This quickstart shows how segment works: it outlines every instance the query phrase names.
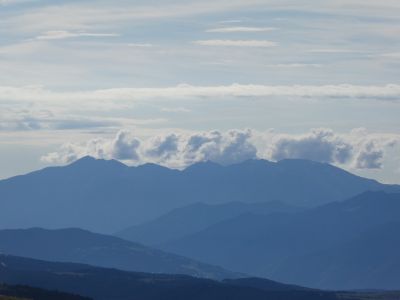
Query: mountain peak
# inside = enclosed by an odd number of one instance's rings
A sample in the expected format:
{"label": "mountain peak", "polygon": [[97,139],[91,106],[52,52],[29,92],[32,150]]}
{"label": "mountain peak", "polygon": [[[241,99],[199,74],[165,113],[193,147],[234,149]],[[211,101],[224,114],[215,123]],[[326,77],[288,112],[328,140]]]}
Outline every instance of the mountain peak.
{"label": "mountain peak", "polygon": [[116,160],[114,160],[98,159],[91,156],[85,156],[68,165],[70,166],[77,167],[83,167],[83,168],[100,166],[104,166],[111,167],[109,166],[122,167],[127,167],[126,165]]}

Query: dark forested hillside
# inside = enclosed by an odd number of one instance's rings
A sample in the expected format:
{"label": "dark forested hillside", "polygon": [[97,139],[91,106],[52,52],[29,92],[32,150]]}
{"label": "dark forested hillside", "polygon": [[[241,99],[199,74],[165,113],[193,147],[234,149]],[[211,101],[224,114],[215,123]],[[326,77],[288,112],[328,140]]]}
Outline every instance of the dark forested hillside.
{"label": "dark forested hillside", "polygon": [[126,300],[130,299],[151,300],[219,300],[223,299],[236,300],[263,300],[267,299],[286,300],[329,300],[348,299],[334,292],[327,292],[297,288],[293,286],[269,282],[253,283],[253,279],[238,282],[234,281],[226,282],[221,282],[185,276],[138,273],[132,273],[109,269],[97,268],[85,265],[62,263],[54,263],[10,256],[0,255],[0,281],[9,284],[20,284],[49,289],[69,292],[87,296],[97,300]]}
{"label": "dark forested hillside", "polygon": [[90,300],[90,298],[66,293],[46,290],[38,288],[29,287],[29,286],[18,285],[14,286],[2,284],[0,282],[0,300],[61,300]]}

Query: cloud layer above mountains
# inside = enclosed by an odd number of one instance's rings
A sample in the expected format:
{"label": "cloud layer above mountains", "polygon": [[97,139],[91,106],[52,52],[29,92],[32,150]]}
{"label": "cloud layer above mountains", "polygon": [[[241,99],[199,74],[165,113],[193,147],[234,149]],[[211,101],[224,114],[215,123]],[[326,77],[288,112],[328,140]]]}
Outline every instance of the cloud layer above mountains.
{"label": "cloud layer above mountains", "polygon": [[362,129],[357,129],[345,134],[338,134],[329,129],[314,129],[304,135],[294,135],[280,134],[272,131],[262,132],[249,130],[212,131],[185,133],[171,133],[144,139],[136,137],[133,131],[119,131],[113,139],[97,138],[84,143],[66,143],[56,152],[50,153],[42,157],[43,161],[49,163],[69,163],[82,157],[89,155],[97,158],[122,160],[135,165],[151,162],[175,168],[183,168],[194,163],[202,161],[212,161],[224,164],[233,164],[249,159],[261,158],[276,161],[284,159],[307,159],[315,161],[340,165],[345,165],[355,169],[381,169],[386,149],[393,146],[400,140],[399,136],[378,136],[368,133]]}
{"label": "cloud layer above mountains", "polygon": [[[307,158],[362,170],[357,174],[388,182],[399,182],[399,146],[391,147],[391,138],[399,134],[400,95],[399,40],[399,1],[349,0],[345,1],[218,0],[87,1],[0,0],[0,166],[0,178],[5,178],[44,167],[47,162],[68,162],[87,154],[105,158],[116,158],[132,164],[154,162],[180,168],[197,161],[210,160],[227,163],[258,157],[273,160],[288,158]],[[375,134],[350,130],[363,127]],[[41,162],[37,159],[48,152]],[[233,128],[252,130],[228,130]]]}

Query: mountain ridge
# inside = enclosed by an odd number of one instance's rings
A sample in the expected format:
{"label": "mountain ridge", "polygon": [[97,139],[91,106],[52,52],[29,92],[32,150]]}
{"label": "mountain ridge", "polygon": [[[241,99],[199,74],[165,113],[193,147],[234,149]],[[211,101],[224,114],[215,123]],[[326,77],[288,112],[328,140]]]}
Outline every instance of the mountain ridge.
{"label": "mountain ridge", "polygon": [[[328,204],[298,213],[290,214],[281,213],[265,216],[260,214],[248,213],[220,222],[194,234],[166,244],[160,248],[176,253],[210,263],[218,262],[220,266],[260,277],[265,277],[275,280],[314,287],[335,289],[346,288],[360,289],[365,288],[387,288],[384,284],[384,277],[388,282],[392,282],[391,288],[400,288],[400,281],[391,281],[391,270],[383,267],[389,259],[396,261],[399,257],[393,254],[385,256],[378,255],[374,265],[382,267],[381,281],[367,280],[367,272],[361,272],[362,268],[355,269],[348,281],[364,283],[365,286],[355,285],[350,287],[332,279],[339,278],[339,272],[330,274],[332,280],[323,282],[319,285],[317,269],[315,274],[308,270],[307,264],[301,264],[301,257],[309,256],[309,262],[315,253],[326,253],[326,259],[321,265],[328,264],[329,260],[328,253],[343,244],[356,240],[366,232],[390,222],[400,222],[400,193],[367,192],[347,200]],[[378,243],[380,239],[376,238],[357,244],[365,245]],[[306,281],[302,280],[304,272],[310,278],[315,279]],[[362,252],[364,248],[360,247],[358,251]],[[342,273],[346,274],[344,266]],[[327,267],[326,272],[330,272]]]}
{"label": "mountain ridge", "polygon": [[0,253],[19,256],[58,262],[69,262],[90,264],[102,267],[115,268],[128,271],[160,273],[183,274],[207,278],[221,279],[230,278],[236,278],[240,276],[238,273],[227,271],[222,268],[205,264],[177,255],[151,248],[113,236],[92,233],[88,231],[76,228],[70,228],[55,230],[48,230],[40,228],[32,228],[23,230],[0,230]]}
{"label": "mountain ridge", "polygon": [[263,280],[260,287],[256,288],[249,282],[238,281],[220,282],[207,279],[195,278],[189,276],[160,274],[138,273],[95,267],[89,265],[68,263],[50,262],[0,254],[0,281],[10,284],[22,284],[36,287],[62,291],[81,295],[98,300],[123,300],[130,299],[153,300],[218,300],[222,299],[239,300],[262,300],[271,298],[285,300],[330,300],[347,299],[334,292],[316,291],[271,281]]}
{"label": "mountain ridge", "polygon": [[56,228],[77,227],[103,233],[113,233],[133,225],[148,221],[177,208],[199,202],[211,204],[221,204],[229,202],[243,202],[247,203],[281,201],[297,206],[311,207],[348,198],[369,190],[400,190],[400,186],[393,186],[381,184],[373,180],[363,178],[333,166],[304,160],[287,160],[276,163],[260,160],[251,160],[228,166],[224,166],[213,163],[202,163],[196,164],[182,171],[169,169],[158,165],[147,165],[136,167],[129,167],[117,161],[98,160],[90,157],[86,157],[69,165],[61,167],[51,167],[28,174],[0,181],[0,204],[3,208],[0,212],[0,228],[26,228],[33,227]]}

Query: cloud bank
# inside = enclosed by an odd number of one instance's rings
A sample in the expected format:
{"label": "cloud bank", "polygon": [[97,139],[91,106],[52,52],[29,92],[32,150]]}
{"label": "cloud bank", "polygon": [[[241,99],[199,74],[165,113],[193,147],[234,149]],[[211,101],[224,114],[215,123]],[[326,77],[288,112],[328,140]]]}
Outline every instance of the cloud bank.
{"label": "cloud bank", "polygon": [[394,146],[400,140],[400,136],[378,136],[369,134],[362,130],[355,130],[346,134],[338,134],[329,129],[314,129],[304,135],[291,135],[268,132],[258,132],[250,129],[246,130],[231,130],[224,132],[218,131],[164,134],[145,139],[138,138],[133,132],[123,130],[117,133],[114,139],[93,139],[83,144],[69,143],[63,145],[59,151],[48,154],[42,157],[43,161],[49,163],[69,163],[82,157],[89,155],[97,158],[122,160],[135,165],[151,162],[174,168],[183,168],[197,162],[206,161],[212,161],[226,165],[240,162],[245,160],[261,158],[276,161],[284,159],[307,159],[320,162],[342,165],[357,169],[378,169],[382,168],[386,148]]}
{"label": "cloud bank", "polygon": [[60,92],[48,90],[41,86],[26,86],[22,87],[0,86],[0,101],[44,101],[48,102],[61,101],[73,102],[92,101],[109,101],[136,100],[154,98],[164,99],[179,98],[189,98],[193,97],[202,98],[245,97],[288,97],[311,98],[365,99],[388,100],[400,100],[400,84],[372,85],[352,85],[348,84],[332,85],[283,85],[271,86],[273,85],[236,84],[221,86],[196,86],[185,84],[181,84],[176,86],[159,88],[114,88],[108,89],[71,92]]}

